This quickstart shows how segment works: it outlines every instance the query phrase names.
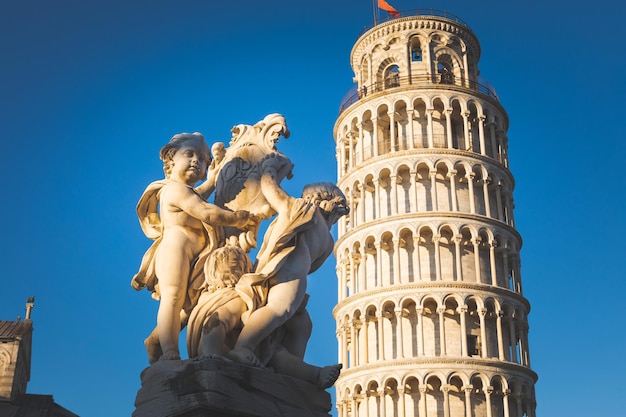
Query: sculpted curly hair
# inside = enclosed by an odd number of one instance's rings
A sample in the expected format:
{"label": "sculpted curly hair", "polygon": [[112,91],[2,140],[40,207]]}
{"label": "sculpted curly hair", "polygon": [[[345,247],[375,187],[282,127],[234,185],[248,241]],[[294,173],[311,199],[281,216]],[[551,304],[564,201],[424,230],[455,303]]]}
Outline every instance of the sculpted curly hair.
{"label": "sculpted curly hair", "polygon": [[173,162],[173,157],[176,152],[186,144],[191,142],[200,145],[201,152],[201,156],[207,167],[211,160],[210,152],[202,134],[198,132],[190,133],[183,132],[173,136],[167,144],[160,149],[160,158],[163,162],[163,169],[166,178],[169,178],[172,170]]}
{"label": "sculpted curly hair", "polygon": [[305,185],[302,192],[302,198],[309,202],[318,205],[321,209],[327,213],[334,213],[342,215],[347,214],[349,211],[346,198],[342,191],[334,184],[330,182],[319,182]]}
{"label": "sculpted curly hair", "polygon": [[219,248],[212,252],[206,262],[205,267],[205,279],[208,291],[214,291],[221,288],[234,287],[244,273],[249,273],[252,269],[252,264],[247,254],[240,247],[227,245]]}

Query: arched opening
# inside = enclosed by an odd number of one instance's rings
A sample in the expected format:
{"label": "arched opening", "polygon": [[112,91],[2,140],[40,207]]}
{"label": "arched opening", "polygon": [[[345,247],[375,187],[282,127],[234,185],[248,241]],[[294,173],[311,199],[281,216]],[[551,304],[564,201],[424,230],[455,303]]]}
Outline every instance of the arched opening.
{"label": "arched opening", "polygon": [[384,76],[384,81],[385,89],[389,88],[398,87],[400,86],[400,70],[399,65],[393,64],[385,69]]}

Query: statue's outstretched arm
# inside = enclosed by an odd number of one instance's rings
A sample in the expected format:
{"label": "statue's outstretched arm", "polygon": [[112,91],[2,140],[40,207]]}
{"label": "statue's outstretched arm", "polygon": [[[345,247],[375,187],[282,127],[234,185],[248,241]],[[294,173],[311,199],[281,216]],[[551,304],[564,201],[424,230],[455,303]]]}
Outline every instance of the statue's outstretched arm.
{"label": "statue's outstretched arm", "polygon": [[280,186],[277,179],[278,175],[274,167],[266,168],[261,178],[261,189],[263,194],[273,210],[279,213],[287,211],[292,197],[285,192]]}
{"label": "statue's outstretched arm", "polygon": [[213,169],[209,168],[207,175],[207,179],[194,190],[205,200],[208,200],[209,196],[213,193],[216,187],[217,178],[218,172],[219,174],[219,169],[215,168]]}

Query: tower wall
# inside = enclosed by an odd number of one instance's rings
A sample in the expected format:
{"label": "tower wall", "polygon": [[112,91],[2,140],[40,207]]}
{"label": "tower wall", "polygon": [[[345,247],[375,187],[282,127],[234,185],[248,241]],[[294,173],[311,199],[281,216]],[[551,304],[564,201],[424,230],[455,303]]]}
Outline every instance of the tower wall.
{"label": "tower wall", "polygon": [[479,41],[468,26],[453,16],[418,15],[399,18],[373,27],[356,41],[350,57],[358,89],[342,103],[334,131],[337,146],[338,184],[349,200],[351,213],[340,221],[337,247],[338,305],[334,308],[342,373],[336,384],[339,417],[437,416],[456,417],[534,416],[536,374],[531,370],[528,342],[528,301],[523,297],[519,253],[523,241],[515,228],[513,213],[514,179],[509,169],[507,147],[508,117],[494,90],[479,78],[478,62],[480,55]]}

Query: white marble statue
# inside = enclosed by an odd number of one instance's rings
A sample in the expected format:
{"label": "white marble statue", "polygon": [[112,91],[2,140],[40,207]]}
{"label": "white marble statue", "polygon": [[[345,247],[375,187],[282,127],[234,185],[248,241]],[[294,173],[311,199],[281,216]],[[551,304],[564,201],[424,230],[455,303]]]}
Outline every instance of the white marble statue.
{"label": "white marble statue", "polygon": [[[210,158],[208,147],[200,133],[175,135],[161,151],[166,178],[149,185],[138,203],[137,210],[142,228],[147,236],[155,241],[143,258],[140,269],[131,282],[136,289],[148,288],[160,302],[156,328],[145,341],[150,361],[179,359],[178,339],[181,328],[187,324],[187,346],[189,358],[197,360],[219,357],[256,367],[271,367],[277,372],[304,380],[321,388],[330,387],[338,377],[341,364],[319,367],[307,363],[303,360],[312,325],[306,307],[307,300],[306,287],[307,276],[320,267],[332,252],[334,244],[330,229],[349,210],[342,191],[330,182],[305,185],[301,199],[290,196],[280,186],[282,179],[292,177],[293,163],[275,147],[280,136],[289,137],[289,132],[283,115],[271,114],[252,126],[241,124],[234,127],[228,148],[221,142],[214,143],[211,149],[214,159]],[[253,267],[248,254],[256,246],[260,222],[275,217],[265,234]],[[206,201],[214,191],[214,205]],[[201,179],[207,180],[194,189]]]}
{"label": "white marble statue", "polygon": [[178,339],[181,328],[181,312],[190,311],[197,301],[205,261],[209,253],[215,248],[219,241],[216,226],[232,226],[245,231],[258,226],[258,218],[247,211],[230,211],[209,203],[192,187],[206,177],[210,158],[208,147],[200,133],[182,133],[174,136],[160,151],[166,179],[151,183],[140,200],[137,209],[142,227],[147,236],[155,241],[144,257],[139,271],[132,280],[132,285],[137,289],[148,287],[160,301],[157,317],[157,331],[162,359],[180,359]]}

